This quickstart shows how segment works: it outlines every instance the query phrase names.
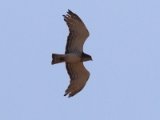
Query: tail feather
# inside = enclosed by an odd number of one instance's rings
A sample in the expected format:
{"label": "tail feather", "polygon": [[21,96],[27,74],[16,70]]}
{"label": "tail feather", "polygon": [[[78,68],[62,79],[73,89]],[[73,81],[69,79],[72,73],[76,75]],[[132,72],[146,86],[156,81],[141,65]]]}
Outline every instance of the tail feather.
{"label": "tail feather", "polygon": [[52,63],[50,64],[55,64],[60,63],[65,61],[65,55],[59,54],[52,54]]}

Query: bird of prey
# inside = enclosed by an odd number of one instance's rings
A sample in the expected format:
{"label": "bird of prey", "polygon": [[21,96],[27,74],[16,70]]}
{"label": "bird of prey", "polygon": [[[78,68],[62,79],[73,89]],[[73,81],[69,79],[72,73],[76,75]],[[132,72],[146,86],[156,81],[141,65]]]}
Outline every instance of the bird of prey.
{"label": "bird of prey", "polygon": [[65,91],[65,92],[64,96],[68,95],[68,97],[72,97],[73,96],[77,93],[83,89],[90,75],[89,71],[85,68],[83,62],[87,61],[92,60],[92,57],[89,55],[83,52],[83,45],[85,41],[89,35],[89,33],[85,25],[78,15],[69,10],[68,11],[66,15],[63,15],[64,19],[69,29],[69,35],[67,39],[65,54],[57,54],[53,53],[52,56],[52,64],[55,64],[65,62],[67,71],[70,77],[70,83],[68,87]]}

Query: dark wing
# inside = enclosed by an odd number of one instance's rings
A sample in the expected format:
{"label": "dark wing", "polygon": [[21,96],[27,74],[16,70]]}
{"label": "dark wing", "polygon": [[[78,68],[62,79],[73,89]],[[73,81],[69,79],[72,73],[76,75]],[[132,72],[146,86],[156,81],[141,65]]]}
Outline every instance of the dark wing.
{"label": "dark wing", "polygon": [[66,63],[66,68],[71,80],[70,79],[70,84],[67,89],[66,88],[65,95],[63,96],[69,95],[69,97],[73,96],[77,93],[83,89],[90,75],[90,74],[86,69],[83,64],[83,62],[78,62],[80,63],[75,63],[69,64],[71,63]]}
{"label": "dark wing", "polygon": [[76,15],[76,14],[69,10],[68,9],[67,15],[63,15],[64,17],[64,19],[69,28],[70,33],[69,34],[68,38],[67,39],[66,49],[65,53],[69,53],[75,51],[82,52],[83,50],[83,45],[85,41],[89,35],[89,33],[85,25],[78,15]]}

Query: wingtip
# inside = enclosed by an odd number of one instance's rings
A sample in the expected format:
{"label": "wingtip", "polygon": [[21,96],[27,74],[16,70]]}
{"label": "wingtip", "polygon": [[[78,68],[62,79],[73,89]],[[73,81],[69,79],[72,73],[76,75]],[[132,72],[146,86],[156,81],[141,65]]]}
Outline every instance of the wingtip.
{"label": "wingtip", "polygon": [[69,93],[68,90],[69,89],[65,90],[65,92],[64,96],[65,96]]}
{"label": "wingtip", "polygon": [[68,8],[68,12],[71,12],[70,8],[69,10]]}
{"label": "wingtip", "polygon": [[66,15],[62,15],[64,19],[64,21],[67,21],[67,19]]}
{"label": "wingtip", "polygon": [[73,14],[73,13],[69,8],[67,13],[69,14]]}
{"label": "wingtip", "polygon": [[67,15],[62,15],[65,20],[66,16]]}
{"label": "wingtip", "polygon": [[74,97],[71,95],[65,94],[63,95],[66,96],[68,95],[68,98]]}
{"label": "wingtip", "polygon": [[75,94],[72,94],[69,90],[68,92],[68,88],[65,92],[64,96],[67,96],[67,94],[69,99],[71,97]]}
{"label": "wingtip", "polygon": [[68,95],[68,98],[72,97],[69,95],[68,94],[68,93],[65,93],[64,96],[67,96]]}

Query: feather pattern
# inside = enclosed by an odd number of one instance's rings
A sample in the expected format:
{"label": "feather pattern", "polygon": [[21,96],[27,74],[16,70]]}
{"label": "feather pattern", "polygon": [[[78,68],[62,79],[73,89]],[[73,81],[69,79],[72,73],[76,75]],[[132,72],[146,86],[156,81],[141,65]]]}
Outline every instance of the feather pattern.
{"label": "feather pattern", "polygon": [[65,91],[65,92],[64,96],[68,95],[69,97],[73,96],[83,89],[85,85],[89,78],[90,74],[88,70],[85,67],[83,63],[85,61],[92,60],[91,56],[83,52],[83,47],[84,43],[89,35],[89,33],[85,25],[78,15],[69,10],[68,11],[66,15],[62,15],[64,16],[64,20],[66,23],[69,29],[69,34],[67,40],[65,54],[52,54],[52,64],[56,64],[58,63],[65,62],[67,72],[70,78],[70,83]]}
{"label": "feather pattern", "polygon": [[69,53],[74,51],[77,50],[81,52],[83,51],[83,45],[85,41],[89,35],[89,33],[85,25],[82,20],[81,20],[79,16],[78,16],[74,13],[72,11],[68,10],[67,15],[62,15],[64,16],[64,20],[68,26],[69,27],[69,31],[70,31],[69,35],[67,39],[66,49],[65,53]]}
{"label": "feather pattern", "polygon": [[65,92],[64,96],[69,95],[69,97],[73,96],[74,95],[83,89],[90,75],[90,74],[86,68],[84,67],[83,62],[78,62],[80,63],[76,63],[72,64],[74,63],[71,64],[67,63],[66,65],[67,71],[70,76],[70,83],[68,87]]}

